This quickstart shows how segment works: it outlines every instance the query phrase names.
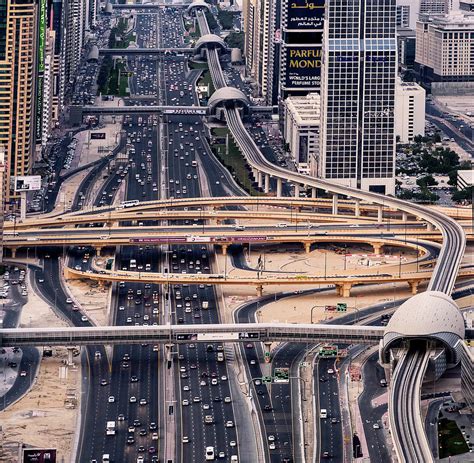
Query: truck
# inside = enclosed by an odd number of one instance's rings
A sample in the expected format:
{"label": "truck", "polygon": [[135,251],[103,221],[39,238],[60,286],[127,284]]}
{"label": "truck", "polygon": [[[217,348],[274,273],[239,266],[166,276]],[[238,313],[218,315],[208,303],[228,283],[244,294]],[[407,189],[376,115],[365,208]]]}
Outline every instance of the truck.
{"label": "truck", "polygon": [[203,301],[202,304],[202,309],[208,309],[209,307],[209,302],[207,301]]}
{"label": "truck", "polygon": [[130,269],[134,269],[138,266],[137,265],[136,259],[131,259],[130,262]]}
{"label": "truck", "polygon": [[107,436],[111,436],[116,434],[116,430],[115,429],[116,425],[115,421],[108,421],[106,427],[106,434]]}

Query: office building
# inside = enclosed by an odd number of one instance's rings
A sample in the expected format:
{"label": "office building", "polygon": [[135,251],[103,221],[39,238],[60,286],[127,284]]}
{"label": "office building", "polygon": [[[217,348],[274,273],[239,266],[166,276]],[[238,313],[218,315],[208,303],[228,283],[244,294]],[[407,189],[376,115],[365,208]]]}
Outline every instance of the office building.
{"label": "office building", "polygon": [[415,29],[397,27],[397,36],[398,58],[398,63],[400,67],[405,68],[413,68],[415,61],[416,37]]}
{"label": "office building", "polygon": [[397,14],[397,27],[408,28],[414,29],[418,18],[420,7],[420,0],[397,0],[396,12]]}
{"label": "office building", "polygon": [[415,68],[422,80],[428,84],[435,82],[468,82],[473,80],[474,74],[474,13],[458,11],[454,13],[433,15],[421,15],[416,28],[416,45]]}
{"label": "office building", "polygon": [[321,87],[321,152],[317,168],[318,176],[336,181],[342,184],[385,194],[393,194],[395,189],[394,165],[395,155],[394,110],[397,67],[396,10],[395,0],[333,0],[327,4],[324,25],[322,82]]}
{"label": "office building", "polygon": [[44,145],[47,141],[58,117],[58,110],[55,106],[55,88],[58,77],[58,73],[54,51],[55,35],[55,30],[48,30],[47,34],[45,52],[43,82],[43,98],[42,117],[41,121],[42,125],[41,132],[41,143]]}
{"label": "office building", "polygon": [[419,14],[441,14],[448,13],[455,5],[451,2],[454,0],[420,0],[419,5]]}
{"label": "office building", "polygon": [[0,15],[1,27],[4,31],[0,36],[0,144],[5,148],[5,162],[6,166],[5,181],[7,187],[5,200],[8,201],[13,195],[9,188],[12,177],[28,174],[33,161],[35,129],[35,110],[36,104],[35,93],[37,13],[37,4],[32,0],[8,0],[0,6],[3,10]]}
{"label": "office building", "polygon": [[403,82],[399,81],[396,86],[395,99],[395,133],[400,143],[409,143],[413,141],[415,136],[420,135],[424,136],[425,132],[425,104],[426,92],[421,86],[413,82]]}
{"label": "office building", "polygon": [[290,96],[285,101],[284,134],[284,138],[294,162],[298,172],[305,174],[317,174],[310,171],[315,168],[319,154],[320,105],[320,95],[317,93],[311,93],[305,96]]}

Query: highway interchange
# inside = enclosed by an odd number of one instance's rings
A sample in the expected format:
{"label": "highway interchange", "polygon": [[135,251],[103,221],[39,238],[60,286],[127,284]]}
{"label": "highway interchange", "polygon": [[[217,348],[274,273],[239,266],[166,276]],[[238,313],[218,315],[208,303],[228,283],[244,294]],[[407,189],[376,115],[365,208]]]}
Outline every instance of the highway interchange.
{"label": "highway interchange", "polygon": [[[109,454],[113,461],[194,461],[203,461],[205,447],[213,446],[217,459],[221,451],[223,461],[230,461],[230,455],[241,455],[241,461],[250,461],[252,429],[242,426],[233,404],[245,405],[246,397],[231,384],[233,372],[226,361],[216,361],[222,345],[214,343],[187,344],[169,352],[167,347],[149,345],[115,346],[112,351],[100,346],[87,347],[81,361],[86,374],[78,462],[101,461],[102,454]],[[164,120],[145,114],[128,118],[124,126],[133,148],[125,177],[120,169],[112,170],[93,200],[95,206],[108,206],[122,193],[124,200],[151,200],[160,198],[241,195],[242,191],[211,153],[207,144],[202,120],[198,117],[167,116]],[[219,323],[218,297],[212,285],[157,285],[127,282],[122,284],[114,283],[109,318],[110,324],[183,324]],[[262,428],[265,460],[273,462],[296,461],[292,417],[291,382],[266,386],[260,382],[266,367],[261,344],[249,342],[240,347],[252,385],[251,389]],[[158,60],[142,57],[128,60],[128,66],[134,73],[129,87],[135,95],[152,95],[158,90],[158,104],[182,106],[198,103],[193,88],[199,73],[187,69],[186,57],[168,56]],[[212,272],[213,258],[208,245],[121,246],[116,253],[115,268],[130,267],[133,258],[137,267],[155,272]],[[69,295],[60,277],[60,265],[79,266],[83,271],[90,268],[93,249],[85,247],[66,254],[53,249],[43,251],[43,269],[35,268],[35,279],[38,290],[62,316],[78,327],[91,324],[81,311],[72,311]],[[340,462],[343,442],[337,378],[330,373],[331,361],[321,360],[315,374],[319,383],[320,407],[330,410],[330,420],[324,421],[321,430],[320,456]],[[135,27],[140,47],[180,47],[183,43],[182,12],[167,7],[156,13],[137,13]],[[311,346],[284,344],[274,353],[271,368],[291,368]],[[72,208],[80,208],[93,182],[98,182],[103,172],[97,169],[88,175],[79,189]],[[454,273],[445,273],[439,267],[430,286],[449,293],[454,283]],[[254,321],[257,305],[248,305],[234,316],[242,323]],[[245,131],[236,112],[227,109],[229,123],[246,138]],[[118,421],[116,436],[105,436],[106,422]],[[459,255],[454,252],[444,259],[446,267],[455,267]],[[184,223],[154,220],[146,223],[155,226],[176,226]],[[456,230],[447,226],[448,239],[457,242]],[[225,85],[216,69],[213,74],[218,83]],[[212,415],[214,424],[205,424],[205,415]],[[225,350],[223,355],[232,357],[233,351]],[[442,215],[434,220],[443,221]],[[235,397],[236,389],[241,396]]]}

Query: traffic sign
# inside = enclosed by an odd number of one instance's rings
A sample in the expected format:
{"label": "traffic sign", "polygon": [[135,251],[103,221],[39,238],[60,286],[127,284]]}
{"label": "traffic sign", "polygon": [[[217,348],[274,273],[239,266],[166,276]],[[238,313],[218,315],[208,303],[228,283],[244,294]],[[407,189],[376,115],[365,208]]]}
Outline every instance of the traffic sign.
{"label": "traffic sign", "polygon": [[347,310],[347,303],[337,303],[336,308],[337,312],[346,312]]}
{"label": "traffic sign", "polygon": [[277,383],[289,383],[289,369],[287,368],[275,368],[274,373],[274,382]]}
{"label": "traffic sign", "polygon": [[272,377],[270,376],[263,376],[262,379],[262,383],[271,383],[272,381]]}
{"label": "traffic sign", "polygon": [[265,362],[266,363],[270,363],[271,359],[271,353],[269,352],[265,352],[264,358]]}

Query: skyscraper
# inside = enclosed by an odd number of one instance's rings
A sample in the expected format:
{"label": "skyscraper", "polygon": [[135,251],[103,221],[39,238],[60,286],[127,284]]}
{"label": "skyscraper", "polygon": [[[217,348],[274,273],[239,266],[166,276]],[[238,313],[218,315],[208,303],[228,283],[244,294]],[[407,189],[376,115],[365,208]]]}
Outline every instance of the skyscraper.
{"label": "skyscraper", "polygon": [[346,185],[392,195],[395,189],[394,169],[395,151],[394,118],[395,85],[397,72],[396,15],[396,0],[330,0],[327,4],[324,26],[322,83],[321,88],[321,150],[317,169],[320,177],[332,179]]}
{"label": "skyscraper", "polygon": [[6,170],[5,174],[6,192],[7,201],[11,195],[9,187],[11,177],[29,173],[32,160],[35,126],[35,83],[36,61],[37,4],[32,0],[3,0],[0,4],[0,143],[5,149]]}

